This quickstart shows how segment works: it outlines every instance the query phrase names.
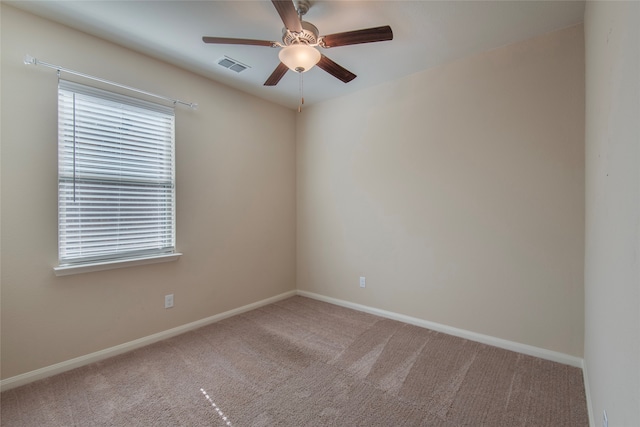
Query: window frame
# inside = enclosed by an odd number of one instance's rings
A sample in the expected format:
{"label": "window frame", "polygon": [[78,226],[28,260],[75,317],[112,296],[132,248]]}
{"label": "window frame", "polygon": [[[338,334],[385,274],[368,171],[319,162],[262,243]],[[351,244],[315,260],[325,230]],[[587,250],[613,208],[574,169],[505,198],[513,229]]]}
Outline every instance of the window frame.
{"label": "window frame", "polygon": [[[58,265],[53,271],[58,276],[177,260],[183,254],[176,252],[175,135],[175,112],[172,108],[113,92],[60,79],[58,90]],[[104,162],[108,157],[124,164],[129,155],[140,156],[139,148],[121,148],[134,143],[122,135],[123,123],[130,119],[130,114],[147,114],[162,118],[166,128],[158,139],[157,151],[162,151],[164,166],[158,166],[160,161],[150,160],[140,166],[131,167],[130,172],[121,172],[113,166],[89,166],[89,160],[80,161],[76,159],[76,149],[81,152],[80,147],[90,147],[84,140],[76,142],[76,135],[81,125],[76,126],[76,114],[88,111],[91,107],[81,111],[76,103],[76,96],[83,97],[112,111],[119,112],[125,119],[112,120],[99,114],[92,125],[100,125],[100,131],[105,133],[104,140],[119,137],[121,147],[117,149],[105,149],[106,142],[96,137],[98,152],[91,152],[94,157]],[[100,245],[109,239],[118,241],[122,239],[121,231],[126,202],[137,209],[147,201],[143,196],[129,196],[125,202],[119,198],[122,193],[126,197],[126,186],[131,186],[133,194],[143,194],[137,191],[143,186],[149,189],[160,213],[150,215],[142,227],[133,226],[133,231],[147,230],[146,226],[151,224],[153,232],[148,234],[160,236],[149,239],[138,237],[140,244],[149,246],[141,249],[120,249],[119,243],[101,253],[86,249],[83,256],[63,256],[71,252],[69,248],[76,249],[76,253],[82,253],[83,245],[90,246],[83,238],[82,226],[101,227],[98,234],[103,235],[102,231],[113,232],[106,235],[104,240],[96,240]],[[108,189],[107,196],[99,198],[98,206],[105,211],[115,211],[112,218],[106,221],[117,224],[108,226],[88,220],[91,215],[81,212],[90,210],[91,190],[81,193],[87,197],[78,202],[80,207],[74,211],[78,218],[74,223],[66,216],[75,209],[68,199],[68,186],[72,181],[75,204],[76,188],[82,180],[76,177],[76,170],[81,177],[80,169],[84,171],[84,188],[102,186]],[[74,226],[77,233],[70,236],[80,243],[66,246],[66,229]],[[70,126],[68,99],[73,96],[72,112],[74,120]],[[73,149],[72,178],[69,172],[69,148]],[[142,174],[144,168],[146,173],[152,172],[152,178],[134,177]],[[87,178],[92,172],[96,176]],[[73,136],[71,142],[69,128]],[[110,197],[118,197],[113,202]],[[110,174],[116,174],[115,180]]]}

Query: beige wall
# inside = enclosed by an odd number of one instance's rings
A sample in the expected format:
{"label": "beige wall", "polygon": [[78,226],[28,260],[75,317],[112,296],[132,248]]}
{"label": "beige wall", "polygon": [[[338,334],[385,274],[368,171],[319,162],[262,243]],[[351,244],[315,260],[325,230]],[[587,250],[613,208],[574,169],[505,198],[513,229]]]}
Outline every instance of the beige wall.
{"label": "beige wall", "polygon": [[[584,149],[584,50],[582,26],[576,26],[432,69],[388,84],[307,108],[297,120],[297,288],[471,331],[581,357],[583,349]],[[358,276],[366,276],[367,288],[359,289]]]}
{"label": "beige wall", "polygon": [[[156,333],[295,289],[295,113],[131,51],[22,12],[3,4],[1,19],[2,205],[1,228],[2,271],[1,275],[2,379]],[[177,248],[185,255],[175,262],[55,278],[52,268],[57,262],[56,200],[57,158],[57,106],[56,71],[47,68],[22,65],[23,56],[28,53],[42,60],[150,91],[200,103],[197,112],[179,106],[176,111]],[[164,310],[164,294],[175,293],[175,308]]]}
{"label": "beige wall", "polygon": [[640,2],[587,2],[585,14],[586,74],[586,226],[585,277],[585,367],[589,384],[595,425],[602,425],[603,411],[607,411],[610,426],[640,426]]}

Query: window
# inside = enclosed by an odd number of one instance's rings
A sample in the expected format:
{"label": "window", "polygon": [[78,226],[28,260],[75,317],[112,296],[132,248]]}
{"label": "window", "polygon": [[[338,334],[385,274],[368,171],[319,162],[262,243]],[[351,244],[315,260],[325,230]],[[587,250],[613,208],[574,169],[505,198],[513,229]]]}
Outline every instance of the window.
{"label": "window", "polygon": [[175,252],[174,110],[170,108],[66,81],[60,81],[58,95],[58,230],[59,265],[55,273],[88,265],[114,265],[121,261],[157,259]]}

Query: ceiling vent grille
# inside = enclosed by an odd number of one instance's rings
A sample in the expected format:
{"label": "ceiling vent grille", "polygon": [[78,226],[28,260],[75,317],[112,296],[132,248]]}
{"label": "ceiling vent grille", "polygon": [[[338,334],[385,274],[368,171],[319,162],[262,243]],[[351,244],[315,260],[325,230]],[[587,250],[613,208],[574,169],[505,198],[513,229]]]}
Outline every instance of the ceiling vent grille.
{"label": "ceiling vent grille", "polygon": [[221,66],[229,69],[239,73],[251,67],[236,60],[226,56],[217,61],[217,64]]}

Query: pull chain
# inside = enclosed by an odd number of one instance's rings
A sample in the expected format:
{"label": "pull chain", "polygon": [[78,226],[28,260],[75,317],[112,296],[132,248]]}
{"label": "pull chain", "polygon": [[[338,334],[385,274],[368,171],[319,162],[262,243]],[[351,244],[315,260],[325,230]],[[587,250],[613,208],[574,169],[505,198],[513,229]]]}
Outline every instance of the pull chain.
{"label": "pull chain", "polygon": [[299,72],[299,87],[300,99],[300,103],[298,108],[298,112],[300,113],[302,108],[303,103],[304,105],[303,88],[303,73],[301,72]]}

